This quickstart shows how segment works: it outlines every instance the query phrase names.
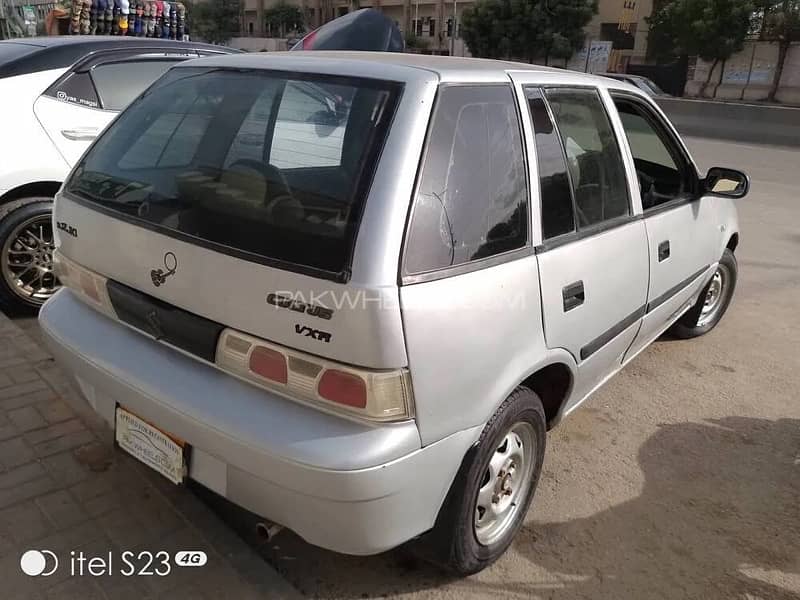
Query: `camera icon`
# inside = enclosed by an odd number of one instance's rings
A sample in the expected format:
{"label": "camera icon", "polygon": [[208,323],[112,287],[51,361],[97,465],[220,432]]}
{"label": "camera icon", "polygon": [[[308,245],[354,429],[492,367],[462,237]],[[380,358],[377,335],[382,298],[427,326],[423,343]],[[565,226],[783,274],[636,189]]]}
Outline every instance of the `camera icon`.
{"label": "camera icon", "polygon": [[[28,550],[20,557],[20,567],[23,573],[32,577],[40,576],[45,577],[52,575],[58,568],[59,562],[57,556],[52,551],[46,550]],[[52,567],[48,569],[48,561],[52,561]]]}

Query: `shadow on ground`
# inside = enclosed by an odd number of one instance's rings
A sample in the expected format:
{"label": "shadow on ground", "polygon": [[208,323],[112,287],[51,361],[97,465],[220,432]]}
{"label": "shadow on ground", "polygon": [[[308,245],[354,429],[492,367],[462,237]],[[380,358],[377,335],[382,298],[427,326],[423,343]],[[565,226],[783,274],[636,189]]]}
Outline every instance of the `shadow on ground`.
{"label": "shadow on ground", "polygon": [[[775,421],[736,417],[701,422],[662,425],[640,448],[637,460],[646,480],[641,496],[590,516],[561,523],[534,522],[527,524],[516,540],[512,557],[503,558],[495,568],[505,576],[480,575],[461,582],[413,559],[402,549],[375,558],[331,557],[329,553],[306,544],[291,533],[282,533],[273,543],[260,547],[261,554],[305,595],[324,598],[373,597],[418,591],[445,592],[449,595],[570,599],[577,598],[757,598],[783,600],[800,598],[800,498],[800,420],[784,419]],[[236,526],[253,543],[252,524],[241,518]]]}

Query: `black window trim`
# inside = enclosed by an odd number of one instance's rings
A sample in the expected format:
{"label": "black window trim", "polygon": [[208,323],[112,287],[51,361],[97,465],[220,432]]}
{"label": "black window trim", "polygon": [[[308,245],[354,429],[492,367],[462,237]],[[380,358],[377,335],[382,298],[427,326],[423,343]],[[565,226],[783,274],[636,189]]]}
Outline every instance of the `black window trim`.
{"label": "black window trim", "polygon": [[636,221],[643,219],[644,215],[640,214],[630,214],[610,219],[580,230],[566,233],[544,241],[535,247],[536,254],[540,254],[593,236],[601,234],[614,229],[622,227]]}
{"label": "black window trim", "polygon": [[[622,90],[608,89],[612,101],[618,98],[625,101],[630,102],[644,111],[643,118],[654,128],[657,135],[661,134],[666,135],[669,143],[664,143],[668,150],[678,151],[678,161],[684,169],[688,170],[692,189],[687,191],[682,195],[674,199],[646,209],[642,205],[643,217],[647,217],[665,212],[699,200],[703,196],[699,191],[701,187],[699,174],[693,161],[679,136],[670,125],[652,106],[649,101],[634,93]],[[632,154],[632,150],[626,138],[626,145]],[[675,156],[670,153],[671,158],[675,160]]]}
{"label": "black window trim", "polygon": [[[531,175],[528,162],[528,150],[524,133],[521,109],[513,82],[509,81],[491,82],[445,82],[438,85],[417,167],[416,175],[403,233],[403,240],[400,254],[398,284],[402,286],[428,282],[482,270],[533,255],[535,250],[532,244],[532,202]],[[406,269],[406,258],[409,234],[415,208],[418,189],[421,182],[422,174],[435,116],[440,103],[442,89],[453,87],[499,87],[508,87],[511,94],[517,117],[517,122],[523,155],[522,160],[525,172],[526,194],[526,242],[522,247],[479,259],[418,273],[409,273]]]}
{"label": "black window trim", "polygon": [[[628,171],[622,155],[623,149],[614,127],[600,88],[594,85],[550,84],[541,85],[535,84],[529,84],[523,87],[523,91],[527,88],[543,90],[548,89],[577,89],[592,90],[596,92],[610,125],[620,153],[620,158],[623,162],[623,168],[625,175],[625,185],[627,192],[629,214],[610,219],[582,228],[578,227],[574,194],[574,187],[569,169],[567,171],[573,205],[573,221],[575,226],[574,230],[543,241],[533,249],[537,255],[608,231],[642,219],[644,215],[635,213],[632,201],[632,196],[628,180]],[[546,108],[558,135],[559,144],[566,160],[566,153],[558,124],[553,115],[546,93],[542,93]],[[544,234],[541,220],[541,201],[539,211],[539,219],[540,233]],[[627,148],[627,140],[625,142]]]}

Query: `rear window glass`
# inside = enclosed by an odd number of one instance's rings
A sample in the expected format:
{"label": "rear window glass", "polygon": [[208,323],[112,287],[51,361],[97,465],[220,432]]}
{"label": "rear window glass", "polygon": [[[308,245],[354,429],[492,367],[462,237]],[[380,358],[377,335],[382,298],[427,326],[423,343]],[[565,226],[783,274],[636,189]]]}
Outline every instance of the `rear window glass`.
{"label": "rear window glass", "polygon": [[141,221],[162,231],[257,261],[278,262],[342,276],[347,272],[363,203],[401,90],[401,84],[367,79],[257,71],[197,68],[173,69],[119,117],[82,160],[67,185],[67,191],[135,221]]}

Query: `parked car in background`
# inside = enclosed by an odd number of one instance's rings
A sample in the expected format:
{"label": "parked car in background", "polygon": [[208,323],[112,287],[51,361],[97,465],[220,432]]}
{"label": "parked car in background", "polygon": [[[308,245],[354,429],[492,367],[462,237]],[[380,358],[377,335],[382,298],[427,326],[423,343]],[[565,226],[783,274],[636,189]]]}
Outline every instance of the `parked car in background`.
{"label": "parked car in background", "polygon": [[[118,445],[177,484],[190,479],[325,548],[357,555],[377,554],[413,539],[423,555],[459,573],[473,573],[492,563],[506,550],[522,524],[538,483],[548,431],[667,329],[684,339],[705,334],[719,323],[734,294],[739,230],[734,200],[748,193],[749,179],[739,171],[715,167],[701,176],[677,133],[649,96],[613,79],[506,62],[391,53],[291,52],[210,58],[178,64],[124,111],[84,155],[55,199],[56,267],[65,287],[44,304],[38,320],[54,356],[75,379],[90,405],[114,428]],[[328,144],[306,142],[316,125]]]}
{"label": "parked car in background", "polygon": [[0,128],[0,309],[15,312],[36,310],[59,286],[52,268],[53,234],[50,219],[52,198],[71,168],[102,129],[128,104],[171,66],[185,59],[234,52],[227,48],[196,43],[156,39],[103,36],[64,36],[0,41],[0,112],[3,116]]}
{"label": "parked car in background", "polygon": [[651,97],[666,96],[671,96],[663,91],[657,84],[647,77],[637,75],[616,73],[600,73],[599,75],[628,83],[636,87]]}

